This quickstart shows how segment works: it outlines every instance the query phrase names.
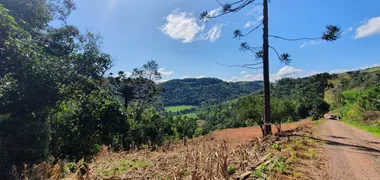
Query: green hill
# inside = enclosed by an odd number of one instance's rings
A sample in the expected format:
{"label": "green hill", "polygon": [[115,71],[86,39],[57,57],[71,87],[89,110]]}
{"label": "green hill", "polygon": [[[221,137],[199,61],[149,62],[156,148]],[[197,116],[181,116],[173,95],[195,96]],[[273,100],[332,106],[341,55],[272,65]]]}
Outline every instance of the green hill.
{"label": "green hill", "polygon": [[177,79],[168,81],[162,84],[165,91],[161,95],[165,106],[190,105],[196,106],[200,106],[202,103],[207,104],[217,104],[229,100],[234,99],[240,96],[246,95],[251,93],[262,89],[262,81],[250,82],[238,82],[236,83],[228,82],[215,78],[202,78],[200,79],[190,78],[187,79]]}

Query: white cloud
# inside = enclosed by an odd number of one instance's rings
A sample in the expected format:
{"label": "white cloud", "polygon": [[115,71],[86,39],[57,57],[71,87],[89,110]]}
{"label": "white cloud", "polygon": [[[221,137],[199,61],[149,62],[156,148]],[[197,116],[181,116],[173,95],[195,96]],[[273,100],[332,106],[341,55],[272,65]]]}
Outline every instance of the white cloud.
{"label": "white cloud", "polygon": [[[275,82],[283,78],[290,77],[292,78],[307,77],[322,73],[324,72],[319,71],[310,71],[307,73],[300,69],[295,68],[290,66],[286,66],[282,68],[275,74],[270,74],[270,80],[271,82]],[[229,80],[227,80],[231,82],[250,81],[262,81],[263,79],[263,75],[261,74],[248,74],[242,73],[240,74],[244,74],[244,75],[240,77],[236,76],[233,77]],[[362,70],[375,67],[380,67],[380,63],[376,63],[368,66],[363,66],[359,68],[355,69],[337,69],[329,71],[330,74],[336,74],[345,72],[358,70],[360,69]],[[244,72],[246,71],[241,71]]]}
{"label": "white cloud", "polygon": [[324,72],[316,71],[310,71],[308,74],[307,73],[305,77],[313,76],[314,75],[323,73]]}
{"label": "white cloud", "polygon": [[369,19],[369,20],[364,22],[364,24],[357,28],[356,31],[355,36],[352,38],[357,39],[362,38],[378,34],[380,34],[380,16],[379,16]]}
{"label": "white cloud", "polygon": [[340,68],[333,70],[332,69],[329,73],[333,74],[337,74],[351,71],[359,70],[359,69],[362,70],[375,67],[379,67],[380,65],[380,64],[376,63],[368,66],[363,66],[358,69],[339,69]]}
{"label": "white cloud", "polygon": [[[223,24],[218,24],[214,25],[211,29],[205,31],[205,22],[201,23],[197,23],[197,18],[193,16],[193,14],[185,12],[180,12],[179,9],[176,9],[166,17],[166,23],[159,28],[163,33],[169,36],[174,39],[178,40],[182,40],[183,43],[190,43],[196,40],[207,40],[211,42],[215,42],[221,35]],[[216,15],[220,13],[220,9],[216,9],[212,11],[211,10],[210,14]]]}
{"label": "white cloud", "polygon": [[164,76],[169,76],[173,74],[175,72],[171,71],[165,71],[165,69],[163,68],[161,68],[157,71],[160,73]]}
{"label": "white cloud", "polygon": [[193,78],[200,79],[201,78],[205,78],[205,76],[204,75],[201,75],[197,76],[193,77],[195,76],[181,76],[180,79],[184,79]]}
{"label": "white cloud", "polygon": [[333,74],[337,74],[345,72],[347,72],[355,70],[356,69],[343,69],[337,68],[339,69],[331,70],[329,73]]}
{"label": "white cloud", "polygon": [[218,8],[216,9],[215,9],[209,12],[208,15],[212,17],[220,15],[222,8]]}
{"label": "white cloud", "polygon": [[[273,82],[286,77],[300,77],[302,72],[304,72],[300,69],[298,69],[290,66],[286,66],[282,68],[275,74],[270,74],[270,81]],[[257,75],[252,74],[248,74],[241,77],[233,77],[230,81],[234,82],[243,81],[259,81],[263,80],[263,75],[261,74],[255,74]]]}
{"label": "white cloud", "polygon": [[250,21],[246,23],[244,27],[244,28],[248,28],[252,26],[258,22],[255,21]]}
{"label": "white cloud", "polygon": [[306,46],[313,45],[317,45],[323,43],[323,41],[321,40],[311,40],[311,41],[303,43],[300,47],[301,48],[305,48]]}
{"label": "white cloud", "polygon": [[221,24],[216,24],[218,25],[214,25],[207,33],[203,34],[201,38],[199,39],[204,40],[209,40],[210,42],[214,42],[221,36],[222,28],[225,25]]}
{"label": "white cloud", "polygon": [[182,40],[183,43],[189,43],[193,41],[198,33],[204,30],[204,26],[203,25],[201,26],[197,24],[196,19],[191,13],[181,12],[177,9],[167,16],[166,19],[167,23],[160,27],[160,30],[164,33],[168,35],[172,38],[178,40]]}
{"label": "white cloud", "polygon": [[256,17],[254,21],[250,21],[245,24],[244,28],[248,28],[252,26],[256,25],[261,21],[263,20],[263,16],[262,15],[257,17]]}
{"label": "white cloud", "polygon": [[240,75],[241,74],[247,74],[247,72],[245,71],[241,71]]}
{"label": "white cloud", "polygon": [[263,11],[263,8],[261,6],[257,6],[254,8],[245,15],[249,16],[253,16],[256,17],[262,15]]}
{"label": "white cloud", "polygon": [[380,64],[376,63],[368,66],[359,67],[361,68],[359,69],[366,69],[375,67],[379,67],[380,65]]}
{"label": "white cloud", "polygon": [[353,29],[352,25],[351,27],[350,27],[346,29],[342,32],[342,35],[344,35],[352,31]]}
{"label": "white cloud", "polygon": [[230,81],[232,82],[247,81],[262,81],[263,79],[263,75],[261,74],[254,75],[252,74],[248,74],[246,75],[245,75],[241,77],[236,77],[238,76],[233,77]]}
{"label": "white cloud", "polygon": [[261,21],[263,20],[263,15],[262,10],[264,10],[260,7],[257,7],[251,10],[251,11],[246,14],[249,16],[253,16],[253,18],[254,20],[247,22],[244,26],[244,28],[248,28],[257,24]]}

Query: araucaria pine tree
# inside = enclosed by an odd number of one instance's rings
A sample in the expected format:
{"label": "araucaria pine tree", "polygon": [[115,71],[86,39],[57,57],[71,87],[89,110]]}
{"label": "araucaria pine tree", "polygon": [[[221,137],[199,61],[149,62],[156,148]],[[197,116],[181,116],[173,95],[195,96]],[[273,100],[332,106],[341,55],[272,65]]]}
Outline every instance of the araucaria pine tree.
{"label": "araucaria pine tree", "polygon": [[244,33],[238,29],[233,32],[234,38],[238,38],[240,39],[250,34],[261,27],[263,28],[263,45],[260,47],[254,47],[245,42],[241,43],[240,48],[243,51],[250,51],[255,53],[256,60],[260,61],[255,63],[250,64],[234,65],[225,65],[252,69],[259,69],[263,68],[264,86],[264,136],[272,134],[271,129],[271,120],[270,97],[270,92],[269,69],[269,48],[276,54],[279,60],[285,64],[289,64],[291,61],[291,56],[287,53],[279,54],[277,50],[269,44],[269,38],[276,38],[288,41],[311,40],[320,40],[330,42],[334,41],[340,38],[341,32],[340,28],[335,25],[327,25],[326,30],[321,36],[312,38],[287,38],[279,36],[269,34],[268,19],[268,0],[262,0],[262,3],[258,3],[254,0],[238,0],[234,2],[224,3],[218,0],[216,0],[218,4],[222,7],[222,13],[217,15],[213,15],[207,11],[201,12],[200,19],[202,20],[216,18],[230,13],[234,13],[238,12],[243,9],[250,6],[263,6],[263,19],[261,23],[246,33]]}

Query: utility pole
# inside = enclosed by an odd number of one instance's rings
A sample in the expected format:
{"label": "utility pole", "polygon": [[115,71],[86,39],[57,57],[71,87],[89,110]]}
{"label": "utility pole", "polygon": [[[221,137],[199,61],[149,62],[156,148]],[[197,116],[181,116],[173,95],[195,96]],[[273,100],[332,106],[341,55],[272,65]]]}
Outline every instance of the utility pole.
{"label": "utility pole", "polygon": [[270,90],[269,69],[269,53],[268,24],[268,0],[263,0],[263,29],[263,64],[264,84],[264,132],[264,136],[266,136],[272,134],[271,127],[271,122],[270,101]]}

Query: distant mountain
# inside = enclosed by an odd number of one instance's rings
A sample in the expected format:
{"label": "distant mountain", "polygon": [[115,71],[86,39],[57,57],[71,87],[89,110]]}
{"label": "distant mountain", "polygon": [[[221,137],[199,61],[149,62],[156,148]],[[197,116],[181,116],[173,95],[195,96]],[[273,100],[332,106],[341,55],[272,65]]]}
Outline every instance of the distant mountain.
{"label": "distant mountain", "polygon": [[200,106],[202,103],[207,104],[217,104],[225,101],[234,99],[240,96],[246,95],[259,90],[263,89],[263,82],[259,81],[251,82],[235,82],[237,83],[228,82],[215,78],[202,78],[198,79],[192,78],[185,79],[176,79],[172,80],[162,83],[165,92],[161,95],[165,106],[188,105]]}

